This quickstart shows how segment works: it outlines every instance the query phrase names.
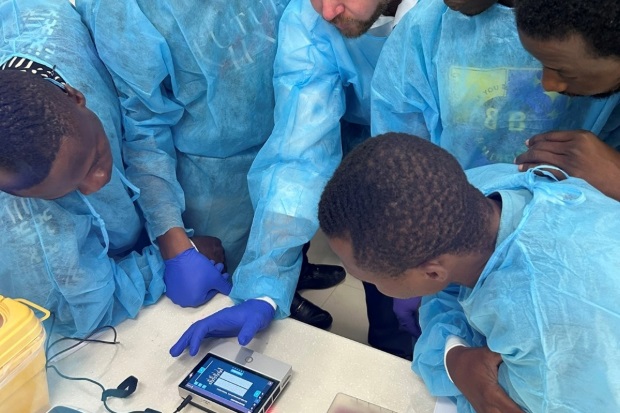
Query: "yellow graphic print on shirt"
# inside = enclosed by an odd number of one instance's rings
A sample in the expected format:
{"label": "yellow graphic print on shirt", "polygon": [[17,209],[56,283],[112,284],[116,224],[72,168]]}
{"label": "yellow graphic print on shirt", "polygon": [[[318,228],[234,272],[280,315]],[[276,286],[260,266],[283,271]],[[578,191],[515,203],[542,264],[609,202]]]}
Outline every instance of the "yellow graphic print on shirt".
{"label": "yellow graphic print on shirt", "polygon": [[541,83],[541,70],[528,68],[495,68],[489,69],[452,66],[449,71],[449,105],[442,117],[446,129],[455,129],[451,134],[457,131],[462,148],[455,147],[457,158],[461,155],[469,158],[467,162],[460,161],[467,167],[493,162],[512,162],[514,158],[525,150],[525,140],[538,133],[553,129],[559,117],[570,105],[570,98],[554,93],[544,92]]}

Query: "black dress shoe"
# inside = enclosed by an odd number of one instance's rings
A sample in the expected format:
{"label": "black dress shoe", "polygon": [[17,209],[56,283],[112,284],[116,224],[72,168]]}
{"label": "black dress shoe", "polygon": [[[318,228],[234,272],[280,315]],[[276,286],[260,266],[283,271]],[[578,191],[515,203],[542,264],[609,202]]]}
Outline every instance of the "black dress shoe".
{"label": "black dress shoe", "polygon": [[291,306],[291,316],[292,318],[305,323],[322,329],[326,329],[331,325],[333,321],[332,317],[329,313],[302,297],[299,293],[295,293]]}
{"label": "black dress shoe", "polygon": [[340,283],[345,279],[346,275],[344,268],[334,265],[314,264],[306,263],[302,265],[299,280],[297,286],[297,290],[312,289],[324,289],[332,287]]}

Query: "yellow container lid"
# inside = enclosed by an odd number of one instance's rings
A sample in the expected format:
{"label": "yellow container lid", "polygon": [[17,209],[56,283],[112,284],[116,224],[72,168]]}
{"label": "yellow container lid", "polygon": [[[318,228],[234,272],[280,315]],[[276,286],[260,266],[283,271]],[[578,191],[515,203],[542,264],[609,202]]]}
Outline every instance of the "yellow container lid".
{"label": "yellow container lid", "polygon": [[[12,299],[4,297],[0,295],[0,368],[8,363],[38,338],[43,331],[43,326],[41,322],[48,318],[50,314],[47,310],[23,299]],[[44,314],[41,319],[37,318],[30,307],[34,308],[40,311]]]}

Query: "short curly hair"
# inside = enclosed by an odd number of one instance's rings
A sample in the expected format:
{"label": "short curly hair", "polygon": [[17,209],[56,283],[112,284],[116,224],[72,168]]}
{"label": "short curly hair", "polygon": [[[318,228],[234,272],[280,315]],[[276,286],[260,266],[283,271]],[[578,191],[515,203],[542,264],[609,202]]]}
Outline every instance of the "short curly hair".
{"label": "short curly hair", "polygon": [[4,190],[22,190],[37,185],[47,177],[61,145],[62,139],[74,133],[75,127],[72,121],[72,113],[71,102],[59,88],[42,77],[16,70],[1,70],[0,75],[0,143],[0,170],[15,174],[19,177],[17,185]]}
{"label": "short curly hair", "polygon": [[552,40],[563,40],[575,34],[582,36],[588,46],[590,54],[595,57],[620,57],[620,2],[615,0],[519,0],[516,3],[516,19],[518,29],[530,37],[543,41]]}
{"label": "short curly hair", "polygon": [[443,254],[463,254],[482,251],[492,246],[493,237],[489,237],[489,219],[492,209],[483,194],[469,183],[461,167],[454,157],[443,149],[423,139],[405,134],[389,133],[366,141],[347,156],[326,186],[319,204],[320,227],[329,238],[345,239],[351,242],[356,265],[379,275],[397,277],[405,272]]}

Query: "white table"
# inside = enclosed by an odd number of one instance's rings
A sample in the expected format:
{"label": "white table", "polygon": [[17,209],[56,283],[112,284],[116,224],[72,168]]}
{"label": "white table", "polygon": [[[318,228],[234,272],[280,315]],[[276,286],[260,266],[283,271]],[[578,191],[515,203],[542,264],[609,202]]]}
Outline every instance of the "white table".
{"label": "white table", "polygon": [[[408,361],[370,347],[290,319],[275,321],[247,346],[252,349],[292,365],[294,373],[290,383],[275,403],[270,413],[325,413],[338,391],[399,412],[432,413],[436,401],[429,394],[421,380],[412,372]],[[119,345],[88,344],[58,362],[57,366],[65,374],[86,377],[99,381],[107,388],[114,388],[132,374],[139,379],[137,392],[127,399],[108,399],[109,407],[120,412],[152,408],[165,413],[172,413],[181,401],[177,386],[194,365],[198,363],[215,341],[204,341],[199,354],[193,358],[185,353],[176,360],[168,354],[169,349],[191,323],[231,304],[227,297],[219,295],[206,305],[197,309],[184,309],[174,305],[165,297],[155,305],[142,310],[137,319],[124,322],[117,328]],[[91,383],[69,381],[59,378],[53,371],[48,370],[52,406],[63,405],[91,413],[107,412],[100,401],[101,390]],[[202,411],[187,405],[183,413],[197,413]],[[111,332],[99,337],[109,339],[113,336]]]}

